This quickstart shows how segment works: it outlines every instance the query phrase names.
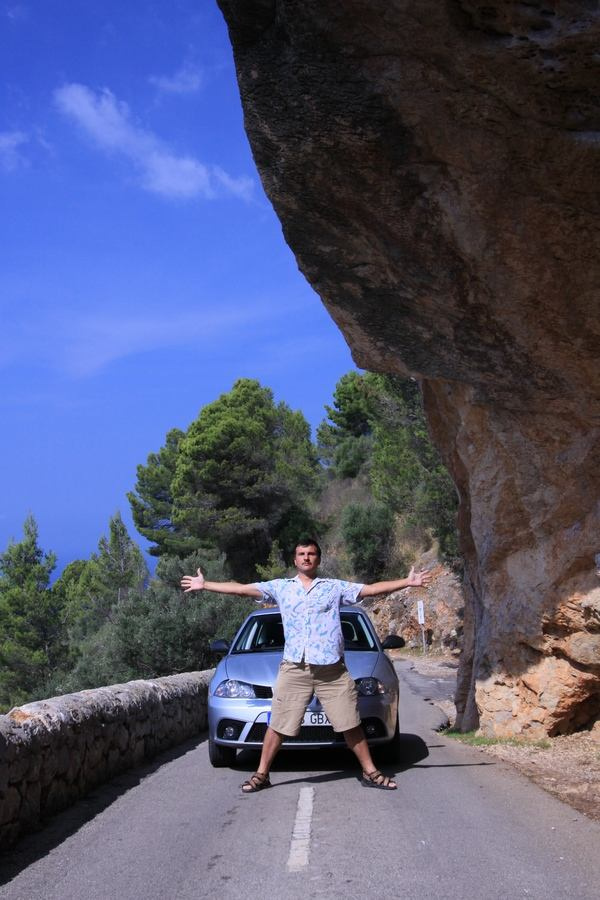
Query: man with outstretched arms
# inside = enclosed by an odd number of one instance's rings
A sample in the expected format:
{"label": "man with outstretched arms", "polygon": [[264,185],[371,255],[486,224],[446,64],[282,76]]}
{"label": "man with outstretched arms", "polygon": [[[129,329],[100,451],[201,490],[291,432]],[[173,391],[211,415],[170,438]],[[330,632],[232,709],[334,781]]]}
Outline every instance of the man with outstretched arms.
{"label": "man with outstretched arms", "polygon": [[391,592],[410,586],[425,586],[431,578],[427,572],[410,570],[408,578],[364,584],[317,577],[322,552],[316,540],[308,538],[299,541],[295,549],[296,576],[251,584],[206,581],[199,568],[197,576],[184,576],[180,582],[186,592],[202,590],[252,597],[259,601],[271,601],[278,605],[281,613],[285,637],[283,658],[273,693],[271,720],[265,736],[258,770],[242,786],[243,793],[254,793],[270,786],[269,770],[285,736],[298,735],[306,708],[315,693],[335,731],[343,732],[346,743],[356,756],[362,768],[362,785],[387,790],[396,790],[397,784],[375,768],[360,721],[357,690],[344,662],[344,647],[339,610],[341,605],[353,604],[363,598]]}

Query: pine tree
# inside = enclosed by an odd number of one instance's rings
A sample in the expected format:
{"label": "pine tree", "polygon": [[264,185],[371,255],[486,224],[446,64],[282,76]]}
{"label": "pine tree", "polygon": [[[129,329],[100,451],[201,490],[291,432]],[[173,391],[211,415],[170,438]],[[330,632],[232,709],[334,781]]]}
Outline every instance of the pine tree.
{"label": "pine tree", "polygon": [[174,501],[172,519],[176,527],[195,536],[198,545],[212,546],[224,553],[235,578],[246,580],[256,577],[256,564],[265,564],[273,540],[278,539],[284,543],[294,539],[297,532],[309,528],[313,523],[310,507],[318,488],[319,468],[311,442],[309,427],[301,413],[292,411],[285,403],[275,404],[271,390],[250,379],[239,379],[230,391],[203,408],[196,421],[192,423],[180,445],[172,488]]}
{"label": "pine tree", "polygon": [[419,386],[414,380],[391,376],[371,375],[373,391],[371,419],[373,428],[373,452],[370,471],[372,489],[375,498],[403,516],[407,523],[430,534],[437,539],[442,556],[452,564],[459,565],[456,513],[458,502],[456,489],[429,436]]}
{"label": "pine tree", "polygon": [[174,478],[178,451],[185,433],[178,429],[171,429],[166,436],[165,445],[156,453],[149,454],[146,465],[138,465],[135,489],[127,495],[131,506],[134,523],[138,531],[154,545],[150,548],[149,553],[154,556],[169,555],[185,556],[197,548],[197,539],[183,527],[175,524],[173,520],[173,506],[172,483]]}
{"label": "pine tree", "polygon": [[335,388],[332,407],[325,406],[328,418],[321,423],[317,431],[317,436],[320,458],[330,469],[332,476],[339,478],[354,478],[369,461],[372,447],[371,400],[367,378],[352,370],[343,376],[338,382]]}
{"label": "pine tree", "polygon": [[50,675],[62,662],[66,652],[66,638],[62,616],[61,598],[50,589],[50,578],[57,559],[53,553],[45,553],[38,545],[38,528],[34,517],[29,515],[24,524],[24,536],[21,542],[11,542],[5,552],[0,555],[0,706],[4,709],[23,703],[43,692],[43,686]]}
{"label": "pine tree", "polygon": [[89,560],[78,564],[76,569],[66,570],[57,584],[67,596],[66,615],[71,641],[74,646],[80,645],[83,641],[113,619],[116,609],[132,592],[139,593],[143,591],[148,577],[148,570],[141,551],[130,537],[118,511],[109,521],[108,535],[100,537],[97,553],[92,554]]}

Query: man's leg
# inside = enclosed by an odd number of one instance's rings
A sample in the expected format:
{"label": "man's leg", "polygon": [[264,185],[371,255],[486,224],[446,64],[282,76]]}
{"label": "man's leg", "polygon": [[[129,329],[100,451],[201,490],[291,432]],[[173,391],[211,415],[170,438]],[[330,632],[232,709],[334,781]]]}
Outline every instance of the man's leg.
{"label": "man's leg", "polygon": [[265,787],[269,786],[268,777],[272,763],[280,748],[284,736],[268,726],[263,742],[259,765],[255,773],[246,781],[242,785],[242,793],[252,793]]}
{"label": "man's leg", "polygon": [[303,663],[291,663],[284,660],[280,666],[279,674],[273,691],[272,718],[273,725],[269,725],[266,730],[258,769],[242,786],[243,793],[251,793],[269,785],[268,777],[271,766],[286,735],[292,736],[298,733],[306,707],[312,695],[312,676]]}
{"label": "man's leg", "polygon": [[[344,737],[348,747],[353,751],[361,766],[363,773],[363,777],[378,771],[376,766],[373,761],[364,732],[360,725],[354,728],[344,732]],[[386,786],[389,790],[397,787],[397,785],[391,778]]]}
{"label": "man's leg", "polygon": [[265,734],[258,770],[259,773],[268,775],[273,761],[281,746],[284,736],[269,726]]}
{"label": "man's leg", "polygon": [[315,691],[335,730],[343,732],[346,743],[356,756],[361,766],[363,774],[363,783],[384,789],[392,790],[397,788],[397,783],[380,773],[373,761],[362,726],[358,724],[348,727],[352,723],[360,723],[357,689],[353,679],[348,672],[344,661],[340,660],[334,665],[317,667]]}

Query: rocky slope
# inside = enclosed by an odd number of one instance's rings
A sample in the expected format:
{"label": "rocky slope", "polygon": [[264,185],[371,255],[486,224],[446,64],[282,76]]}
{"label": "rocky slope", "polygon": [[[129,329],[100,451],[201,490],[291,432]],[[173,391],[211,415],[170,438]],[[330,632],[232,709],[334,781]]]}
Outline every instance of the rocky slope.
{"label": "rocky slope", "polygon": [[416,374],[422,381],[430,427],[461,493],[460,526],[466,573],[465,650],[461,664],[458,695],[459,725],[492,733],[561,733],[590,725],[600,714],[600,582],[595,574],[594,555],[600,551],[600,373],[599,272],[600,92],[600,10],[597,2],[529,2],[445,0],[219,0],[232,38],[248,133],[260,174],[301,268],[345,334],[358,364],[373,370]]}
{"label": "rocky slope", "polygon": [[390,634],[402,636],[409,649],[422,648],[423,635],[417,612],[417,601],[422,599],[424,606],[424,625],[427,648],[436,651],[454,651],[457,655],[461,649],[463,637],[464,595],[456,574],[427,554],[416,564],[416,568],[426,567],[431,573],[432,580],[428,588],[408,588],[390,595],[362,601],[374,623],[381,640]]}

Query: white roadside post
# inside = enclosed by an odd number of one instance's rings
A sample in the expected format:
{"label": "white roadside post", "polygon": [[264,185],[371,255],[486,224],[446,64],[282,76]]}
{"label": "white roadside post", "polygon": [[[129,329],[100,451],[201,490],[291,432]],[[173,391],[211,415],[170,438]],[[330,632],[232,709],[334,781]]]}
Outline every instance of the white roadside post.
{"label": "white roadside post", "polygon": [[418,622],[421,626],[423,649],[424,654],[427,652],[425,630],[425,623],[424,600],[417,600],[417,616]]}

